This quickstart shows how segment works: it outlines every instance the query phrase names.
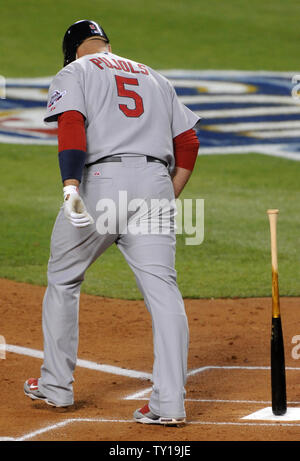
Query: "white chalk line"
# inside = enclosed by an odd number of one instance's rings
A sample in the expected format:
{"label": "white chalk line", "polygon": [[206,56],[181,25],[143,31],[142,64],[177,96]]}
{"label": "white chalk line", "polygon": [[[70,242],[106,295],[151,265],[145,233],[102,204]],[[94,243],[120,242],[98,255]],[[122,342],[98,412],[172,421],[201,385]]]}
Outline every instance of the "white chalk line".
{"label": "white chalk line", "polygon": [[[80,367],[112,374],[124,376],[132,378],[145,379],[151,379],[152,374],[144,372],[137,371],[104,364],[99,364],[95,362],[81,359],[78,359],[76,365],[76,366]],[[29,348],[6,344],[6,351],[18,354],[36,358],[43,359],[44,355],[42,351]]]}
{"label": "white chalk line", "polygon": [[109,419],[93,418],[73,418],[71,419],[67,419],[60,422],[34,431],[26,434],[18,438],[15,438],[16,441],[24,441],[40,435],[44,433],[64,427],[70,424],[79,422],[83,422],[90,423],[88,422],[97,423],[125,423],[134,422],[134,420]]}
{"label": "white chalk line", "polygon": [[146,397],[144,396],[151,392],[152,388],[153,387],[149,387],[147,388],[142,390],[134,393],[132,394],[130,394],[125,397],[123,397],[123,400],[149,400],[143,397]]}
{"label": "white chalk line", "polygon": [[[3,441],[26,441],[51,431],[57,430],[67,426],[71,424],[84,422],[85,423],[126,423],[131,424],[135,422],[133,419],[128,420],[116,419],[87,418],[86,418],[74,418],[70,419],[67,419],[55,424],[49,425],[37,430],[27,433],[20,437],[15,438],[11,437],[1,437],[0,440]],[[283,427],[281,426],[290,427],[299,427],[300,423],[283,423],[280,421],[273,423],[263,423],[235,422],[227,421],[229,422],[219,421],[203,421],[188,421],[186,425],[199,425],[232,426],[252,426]]]}
{"label": "white chalk line", "polygon": [[190,424],[209,425],[220,425],[241,426],[267,426],[280,427],[284,426],[299,427],[300,423],[283,423],[279,421],[276,423],[245,423],[247,424],[236,422],[222,422],[198,421],[192,421],[188,423]]}
{"label": "white chalk line", "polygon": [[[270,405],[271,401],[248,400],[232,399],[203,399],[191,398],[187,398],[186,397],[185,402],[189,402],[210,403],[217,403],[244,404],[253,404],[266,405]],[[290,401],[286,403],[289,405],[300,405],[300,401]],[[128,400],[137,400],[148,401],[149,397],[146,398],[144,397],[140,398],[132,399],[134,398],[125,399]]]}
{"label": "white chalk line", "polygon": [[[125,400],[145,400],[143,397],[147,394],[152,390],[152,387],[148,387],[148,388],[138,391],[123,398]],[[190,370],[187,374],[188,376],[192,376],[196,374],[201,373],[208,370],[214,367],[208,366],[204,366],[193,370]]]}
{"label": "white chalk line", "polygon": [[[95,362],[81,359],[77,359],[77,366],[111,374],[120,375],[132,378],[145,379],[151,379],[153,374],[134,370],[130,370],[114,366],[103,364],[99,364]],[[217,366],[209,365],[190,370],[188,373],[188,377],[213,369],[232,370],[269,370],[270,366]],[[37,350],[30,348],[7,344],[6,345],[6,351],[9,352],[41,359],[44,357],[43,351]],[[144,400],[143,397],[151,391],[152,387],[148,387],[148,388],[134,393],[123,398],[125,400]],[[286,370],[300,370],[300,368],[294,367],[286,367]]]}
{"label": "white chalk line", "polygon": [[[200,368],[195,369],[188,372],[188,377],[201,373],[208,370],[215,370],[219,369],[224,370],[270,370],[270,366],[205,366]],[[132,394],[130,394],[123,398],[125,400],[147,400],[144,398],[152,389],[152,387],[148,387],[148,388],[138,391]],[[300,367],[286,367],[286,370],[296,371],[300,371]],[[197,401],[199,400],[194,400]]]}
{"label": "white chalk line", "polygon": [[[24,441],[30,439],[47,432],[61,428],[73,423],[78,422],[109,423],[133,423],[135,420],[105,419],[83,418],[71,418],[26,434],[18,438],[8,437],[0,437],[0,441]],[[113,366],[101,364],[86,360],[78,359],[77,366],[94,370],[141,379],[151,379],[152,375],[148,373],[141,372],[134,370],[129,370]],[[188,377],[212,369],[235,370],[269,370],[270,366],[204,366],[188,372]],[[23,355],[43,359],[44,355],[42,351],[8,344],[5,351]],[[246,426],[278,426],[278,423],[252,423],[197,421],[189,421],[188,424],[209,425],[223,425]],[[258,403],[264,404],[269,402],[257,401],[233,401],[218,399],[219,400],[207,399],[185,399],[188,401],[234,403]],[[131,400],[138,399],[143,400],[144,395],[151,391],[151,387],[135,393],[124,398],[124,400]],[[284,423],[280,423],[279,426],[292,426],[290,427],[300,426],[300,424]],[[294,367],[286,367],[287,370],[300,370],[300,368]],[[289,402],[296,404],[300,402]]]}
{"label": "white chalk line", "polygon": [[[77,359],[77,364],[75,366],[112,374],[145,380],[152,380],[152,374],[135,370],[122,368],[115,366],[104,364],[100,364],[95,362],[82,359]],[[43,351],[25,347],[18,346],[16,345],[6,344],[5,350],[8,352],[14,353],[40,359],[43,359],[44,356]],[[271,367],[259,367],[237,366],[214,366],[205,366],[194,369],[188,372],[188,376],[192,376],[205,371],[213,369],[225,369],[229,370],[238,369],[247,369],[251,370],[260,369],[268,369]],[[287,367],[286,369],[300,370],[300,368],[292,368]]]}

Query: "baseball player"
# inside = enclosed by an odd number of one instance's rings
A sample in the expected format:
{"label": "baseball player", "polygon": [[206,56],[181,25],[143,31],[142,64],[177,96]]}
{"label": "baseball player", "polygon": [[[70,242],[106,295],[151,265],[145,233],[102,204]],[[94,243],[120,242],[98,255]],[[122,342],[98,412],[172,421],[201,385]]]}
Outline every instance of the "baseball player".
{"label": "baseball player", "polygon": [[[33,399],[38,399],[59,408],[73,405],[73,374],[76,364],[78,340],[78,316],[80,289],[87,268],[112,244],[116,244],[134,273],[136,280],[152,319],[154,352],[153,387],[149,403],[133,413],[135,421],[148,424],[179,425],[185,423],[185,390],[189,335],[184,303],[176,282],[176,272],[174,268],[176,234],[173,224],[165,231],[138,232],[130,232],[130,224],[139,222],[147,226],[156,212],[164,228],[164,221],[173,222],[176,211],[175,202],[191,175],[197,156],[199,144],[194,128],[200,119],[179,101],[174,89],[167,79],[146,65],[113,54],[108,37],[100,26],[93,21],[81,20],[69,27],[63,39],[64,67],[54,78],[50,87],[45,122],[57,124],[59,159],[64,199],[53,229],[48,270],[48,283],[43,302],[44,360],[41,369],[41,377],[28,379],[24,385],[25,394]],[[155,209],[129,206],[125,215],[117,212],[114,230],[104,232],[99,223],[105,212],[101,204],[102,199],[114,204],[117,210],[121,209],[120,192],[125,193],[128,204],[141,200],[148,206],[153,199],[169,201],[170,207]]]}

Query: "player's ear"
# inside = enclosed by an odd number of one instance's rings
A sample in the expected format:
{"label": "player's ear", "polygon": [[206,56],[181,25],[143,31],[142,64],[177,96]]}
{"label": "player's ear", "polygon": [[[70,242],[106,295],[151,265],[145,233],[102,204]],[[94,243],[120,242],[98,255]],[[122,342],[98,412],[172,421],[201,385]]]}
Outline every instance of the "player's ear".
{"label": "player's ear", "polygon": [[112,52],[112,48],[110,44],[110,43],[106,46],[108,46],[108,51],[111,52]]}

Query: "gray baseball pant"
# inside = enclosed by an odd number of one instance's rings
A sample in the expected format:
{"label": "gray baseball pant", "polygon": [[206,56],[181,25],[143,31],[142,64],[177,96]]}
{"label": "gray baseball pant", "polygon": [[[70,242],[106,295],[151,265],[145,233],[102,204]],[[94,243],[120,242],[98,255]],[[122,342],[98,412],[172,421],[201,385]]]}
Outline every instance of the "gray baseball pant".
{"label": "gray baseball pant", "polygon": [[[121,163],[100,163],[85,169],[80,189],[80,193],[88,211],[94,218],[95,224],[82,228],[74,228],[65,217],[62,206],[52,231],[50,256],[48,266],[48,283],[43,302],[44,359],[39,380],[39,390],[50,400],[59,405],[73,405],[73,373],[76,365],[78,342],[78,319],[80,288],[87,268],[110,246],[114,243],[118,246],[135,275],[136,281],[152,319],[154,358],[152,379],[153,385],[149,406],[154,413],[161,416],[178,418],[186,416],[184,404],[189,335],[188,324],[183,301],[176,282],[175,259],[176,236],[174,229],[167,233],[145,233],[134,235],[124,229],[124,214],[116,223],[119,228],[113,233],[100,234],[97,230],[97,218],[102,215],[98,201],[104,198],[110,200],[119,207],[119,191],[127,191],[128,203],[133,199],[143,199],[147,203],[152,199],[175,199],[171,178],[167,169],[162,163],[148,163],[145,156],[135,157],[123,156]],[[140,218],[143,223],[150,222],[150,212]],[[134,219],[137,212],[128,210],[127,219]],[[175,209],[171,209],[174,218]],[[164,218],[164,210],[160,217]]]}

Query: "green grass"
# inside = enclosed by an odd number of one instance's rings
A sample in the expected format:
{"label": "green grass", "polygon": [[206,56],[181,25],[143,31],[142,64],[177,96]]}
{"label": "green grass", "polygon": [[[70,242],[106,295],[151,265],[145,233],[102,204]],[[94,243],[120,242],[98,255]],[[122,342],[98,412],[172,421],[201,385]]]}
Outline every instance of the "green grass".
{"label": "green grass", "polygon": [[[186,235],[178,235],[176,264],[179,286],[184,297],[203,297],[268,296],[271,291],[271,274],[269,225],[266,210],[270,208],[279,208],[278,229],[278,246],[280,291],[282,295],[294,296],[300,294],[299,274],[300,270],[299,254],[300,242],[300,163],[256,154],[249,155],[207,156],[199,157],[194,173],[181,198],[203,198],[205,202],[205,238],[200,246],[185,246]],[[61,200],[60,180],[56,157],[56,147],[18,146],[0,145],[0,156],[3,174],[0,185],[1,211],[0,276],[21,281],[45,285],[51,231]],[[140,297],[132,272],[116,247],[111,247],[87,272],[82,291],[92,294],[133,299]]]}
{"label": "green grass", "polygon": [[199,157],[197,169],[186,191],[186,195],[193,197],[202,196],[205,200],[205,238],[203,244],[198,247],[187,248],[183,244],[182,239],[178,240],[177,261],[180,268],[179,283],[185,296],[198,297],[206,297],[263,296],[270,295],[271,289],[270,283],[271,271],[269,222],[265,211],[269,208],[278,208],[280,212],[278,220],[278,251],[281,295],[300,295],[299,275],[300,265],[298,249],[300,244],[299,226],[300,222],[300,187],[299,183],[300,163],[252,154],[251,155]]}
{"label": "green grass", "polygon": [[[100,22],[111,39],[114,52],[148,64],[154,68],[270,70],[296,70],[300,67],[298,59],[300,3],[296,0],[184,0],[116,0],[109,2],[98,0],[62,0],[55,2],[48,0],[15,0],[11,2],[3,0],[0,5],[1,28],[0,37],[1,54],[0,74],[10,77],[28,77],[54,75],[62,66],[61,41],[66,28],[76,20],[90,18]],[[266,208],[277,206],[280,210],[278,225],[280,289],[282,295],[300,295],[299,276],[300,164],[292,161],[256,155],[200,157],[191,180],[182,197],[205,198],[205,238],[202,245],[190,247],[184,244],[184,236],[178,236],[176,264],[180,289],[185,297],[270,296],[270,265],[269,232]],[[22,281],[45,285],[50,235],[57,211],[61,203],[61,190],[56,147],[6,145],[0,144],[1,173],[0,191],[1,205],[0,276]],[[113,246],[88,270],[82,291],[101,295],[132,298],[140,297],[132,274],[119,252]]]}
{"label": "green grass", "polygon": [[0,37],[1,51],[0,74],[12,77],[39,76],[54,75],[62,65],[61,45],[63,36],[68,26],[79,19],[96,19],[104,28],[111,40],[114,52],[148,64],[157,69],[179,68],[196,69],[297,70],[299,66],[299,45],[300,33],[299,28],[300,4],[298,0],[151,0],[117,0],[106,2],[99,0],[90,0],[86,2],[79,0],[16,0],[12,2],[3,0],[0,5],[1,28]]}

